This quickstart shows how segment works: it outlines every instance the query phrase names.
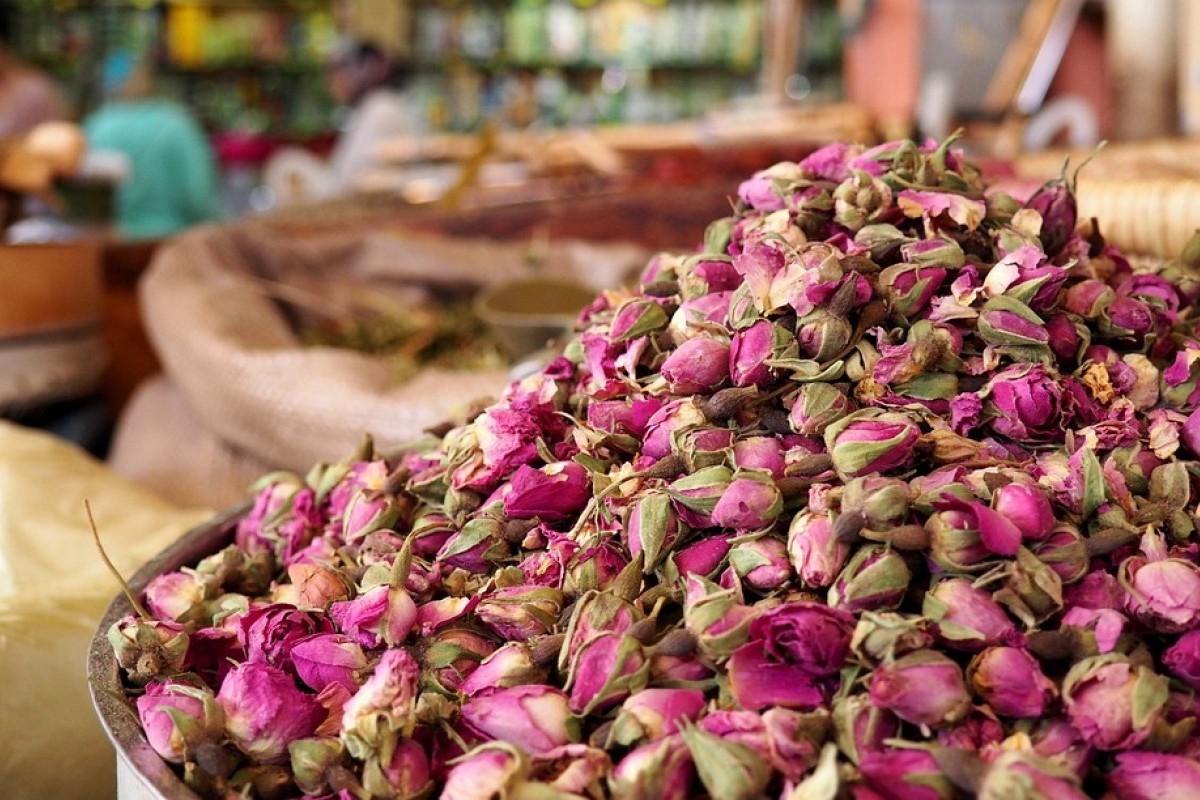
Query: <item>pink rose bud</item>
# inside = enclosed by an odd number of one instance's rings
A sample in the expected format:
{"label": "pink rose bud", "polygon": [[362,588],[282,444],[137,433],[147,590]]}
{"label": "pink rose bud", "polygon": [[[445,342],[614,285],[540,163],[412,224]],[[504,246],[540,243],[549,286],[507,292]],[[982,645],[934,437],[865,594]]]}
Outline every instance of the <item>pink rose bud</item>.
{"label": "pink rose bud", "polygon": [[990,426],[996,433],[1019,442],[1035,442],[1051,440],[1062,435],[1063,414],[1062,407],[1062,384],[1041,364],[1019,364],[1007,367],[994,374],[981,392],[985,400],[985,416],[990,418]]}
{"label": "pink rose bud", "polygon": [[192,570],[163,573],[155,577],[147,584],[143,597],[146,607],[155,618],[166,621],[195,622],[203,620],[205,602],[217,594],[219,588],[213,577]]}
{"label": "pink rose bud", "polygon": [[613,800],[687,800],[693,796],[691,788],[695,774],[695,768],[690,751],[679,734],[658,739],[636,748],[624,756],[614,769],[609,781],[609,786]]}
{"label": "pink rose bud", "polygon": [[1127,593],[1126,608],[1131,616],[1154,631],[1162,633],[1180,633],[1193,629],[1200,621],[1200,568],[1187,560],[1170,558],[1148,561],[1142,556],[1133,556],[1121,563],[1119,578]]}
{"label": "pink rose bud", "polygon": [[293,606],[285,604],[269,604],[250,609],[240,620],[239,639],[250,661],[263,661],[292,672],[291,651],[295,643],[314,634],[332,632],[333,626],[324,614],[301,611]]}
{"label": "pink rose bud", "polygon": [[[916,320],[929,304],[947,278],[947,270],[935,264],[912,263],[889,266],[882,270],[878,279],[881,292],[888,301],[895,318],[899,320]],[[947,250],[952,258],[962,259],[962,249],[947,242]],[[923,240],[914,244],[936,244],[942,240]]]}
{"label": "pink rose bud", "polygon": [[593,638],[608,632],[625,633],[643,618],[641,612],[631,603],[609,591],[592,591],[584,595],[574,603],[574,608],[566,632],[566,642],[560,653],[558,667],[560,673],[566,674],[579,649]]}
{"label": "pink rose bud", "polygon": [[935,651],[927,650],[912,653],[876,669],[871,681],[870,696],[877,705],[892,712],[907,722],[936,728],[954,723],[965,716],[970,707],[970,698],[965,686],[961,669],[955,662]]}
{"label": "pink rose bud", "polygon": [[1039,541],[1048,537],[1056,522],[1055,515],[1048,499],[1043,491],[1036,486],[1014,483],[1010,483],[998,488],[992,495],[992,509],[1020,529],[1024,541]]}
{"label": "pink rose bud", "polygon": [[1000,753],[984,774],[977,795],[980,800],[1001,800],[1015,796],[1039,797],[1048,800],[1087,800],[1088,796],[1081,790],[1079,778],[1068,769],[1028,751],[1012,750]]}
{"label": "pink rose bud", "polygon": [[944,774],[936,759],[929,751],[921,749],[890,749],[864,753],[859,764],[859,769],[868,784],[887,800],[950,800],[958,795],[955,787]]}
{"label": "pink rose bud", "polygon": [[1046,348],[1049,340],[1044,321],[1025,304],[1014,298],[1002,295],[994,297],[987,301],[980,312],[977,327],[977,335],[989,345],[996,347]]}
{"label": "pink rose bud", "polygon": [[545,753],[533,756],[531,760],[533,781],[558,791],[576,796],[593,797],[603,795],[604,781],[614,768],[609,754],[603,750],[583,744],[568,744]]}
{"label": "pink rose bud", "polygon": [[478,595],[470,597],[449,597],[426,602],[418,607],[416,627],[418,634],[423,637],[450,626],[461,621],[474,611],[479,601]]}
{"label": "pink rose bud", "polygon": [[712,254],[705,254],[688,257],[682,264],[679,271],[679,280],[682,294],[688,298],[706,296],[714,292],[731,291],[741,284],[742,279],[735,269],[729,257]]}
{"label": "pink rose bud", "polygon": [[915,446],[921,435],[920,429],[910,416],[904,413],[866,409],[852,413],[830,425],[824,433],[826,447],[838,472],[846,478],[886,472],[907,466],[912,458]]}
{"label": "pink rose bud", "polygon": [[657,653],[651,658],[651,683],[658,685],[687,685],[707,681],[713,678],[714,674],[713,670],[702,661],[698,655],[694,654],[679,656]]}
{"label": "pink rose bud", "polygon": [[784,586],[793,576],[786,545],[780,540],[771,536],[764,536],[739,543],[730,548],[729,561],[732,568],[745,585],[758,592],[769,593]]}
{"label": "pink rose bud", "polygon": [[[962,501],[946,492],[932,504],[939,509],[926,520],[925,526],[930,538],[930,555],[935,563],[944,570],[952,572],[980,572],[995,563],[995,554],[982,540],[976,506],[983,508],[982,504]],[[1015,529],[1018,548],[1021,532],[1009,523],[991,526],[995,544],[1006,548],[1010,547]],[[996,516],[993,511],[986,519],[995,520]]]}
{"label": "pink rose bud", "polygon": [[672,393],[679,395],[703,393],[711,393],[729,380],[729,370],[730,348],[729,344],[707,336],[697,336],[683,342],[664,360],[660,371]]}
{"label": "pink rose bud", "polygon": [[920,616],[893,612],[868,612],[861,613],[851,640],[851,649],[866,664],[883,662],[914,651],[933,647],[935,637],[930,633],[928,621]]}
{"label": "pink rose bud", "polygon": [[761,796],[772,776],[772,766],[762,755],[750,746],[709,733],[697,727],[686,727],[681,734],[691,754],[699,777],[710,797],[719,798],[748,798]]}
{"label": "pink rose bud", "polygon": [[546,668],[534,663],[529,645],[523,642],[510,642],[497,649],[479,663],[461,683],[458,688],[461,693],[467,696],[473,696],[494,688],[507,688],[519,685],[544,682],[548,676]]}
{"label": "pink rose bud", "polygon": [[209,689],[174,680],[162,682],[151,682],[135,702],[140,723],[150,745],[159,756],[172,763],[184,763],[188,758],[198,744],[220,741],[224,734],[224,712]]}
{"label": "pink rose bud", "polygon": [[628,746],[678,733],[685,721],[694,721],[700,716],[707,703],[703,691],[696,689],[672,688],[649,688],[634,693],[624,701],[613,725],[612,741],[622,746]]}
{"label": "pink rose bud", "polygon": [[1087,320],[1094,320],[1099,318],[1115,298],[1115,293],[1111,287],[1103,281],[1092,278],[1077,283],[1068,288],[1064,294],[1062,305],[1063,310],[1077,315]]}
{"label": "pink rose bud", "polygon": [[1077,221],[1077,206],[1073,191],[1066,181],[1057,179],[1048,182],[1039,189],[1027,200],[1025,207],[1037,211],[1042,218],[1040,237],[1048,254],[1056,254],[1063,248],[1075,232]]}
{"label": "pink rose bud", "polygon": [[342,737],[353,757],[363,758],[382,749],[388,741],[398,734],[405,737],[410,736],[416,724],[416,703],[418,690],[419,664],[406,650],[397,648],[385,651],[371,676],[344,705],[342,719]]}
{"label": "pink rose bud", "polygon": [[551,463],[537,470],[527,466],[518,467],[511,480],[511,490],[504,502],[505,514],[512,519],[525,519],[538,518],[549,523],[561,521],[580,511],[591,497],[591,478],[586,468],[573,461]]}
{"label": "pink rose bud", "polygon": [[1068,363],[1074,363],[1079,357],[1080,352],[1086,344],[1089,333],[1087,327],[1073,320],[1069,315],[1060,312],[1051,314],[1046,319],[1046,328],[1049,335],[1049,346],[1058,358]]}
{"label": "pink rose bud", "polygon": [[849,545],[835,536],[832,522],[827,514],[818,514],[808,511],[801,511],[793,518],[789,527],[788,548],[792,566],[806,587],[816,589],[830,586],[841,572],[849,555]]}
{"label": "pink rose bud", "polygon": [[955,511],[959,516],[955,518],[965,527],[978,532],[980,544],[990,553],[1006,556],[1015,556],[1022,543],[1022,531],[1012,520],[984,505],[976,502],[965,502],[956,498],[949,498],[934,504],[939,511]]}
{"label": "pink rose bud", "polygon": [[107,630],[106,637],[118,663],[131,681],[137,685],[144,684],[154,678],[182,672],[189,655],[189,637],[181,623],[146,620],[130,615],[118,620]]}
{"label": "pink rose bud", "polygon": [[[380,766],[385,785],[372,788],[382,789],[396,797],[407,800],[427,796],[432,787],[431,771],[429,758],[421,744],[413,739],[403,739],[398,741],[389,763]],[[383,796],[384,792],[375,791],[375,796]]]}
{"label": "pink rose bud", "polygon": [[832,716],[835,737],[839,748],[854,762],[858,763],[866,753],[882,750],[886,740],[894,738],[899,734],[900,721],[893,713],[876,706],[867,693],[841,696],[834,702]]}
{"label": "pink rose bud", "polygon": [[675,438],[672,451],[684,458],[686,470],[679,471],[693,472],[703,468],[725,464],[729,456],[729,451],[733,443],[734,432],[728,428],[700,427],[681,432]]}
{"label": "pink rose bud", "polygon": [[383,645],[394,646],[403,642],[412,630],[417,620],[418,609],[406,589],[380,585],[370,588],[353,600],[334,603],[330,608],[329,615],[343,632],[353,640],[367,649],[375,649]]}
{"label": "pink rose bud", "polygon": [[437,555],[437,562],[445,567],[462,569],[473,574],[485,574],[494,570],[510,553],[510,545],[503,537],[503,523],[498,519],[488,516],[480,516],[468,520],[459,532],[448,540]]}
{"label": "pink rose bud", "polygon": [[682,431],[707,425],[708,420],[693,397],[685,400],[674,400],[661,407],[649,419],[642,445],[642,456],[659,460],[673,453],[672,442],[673,434],[677,431]]}
{"label": "pink rose bud", "polygon": [[649,665],[641,645],[635,638],[627,634],[602,633],[584,644],[576,653],[571,664],[567,685],[571,710],[582,717],[607,710],[620,703],[631,694],[645,688],[648,679]]}
{"label": "pink rose bud", "polygon": [[[748,206],[759,211],[769,212],[781,210],[786,207],[781,194],[782,184],[778,183],[770,171],[765,170],[759,172],[739,185],[737,194],[739,199]],[[779,189],[774,188],[778,185]]]}
{"label": "pink rose bud", "polygon": [[883,546],[864,546],[857,551],[829,589],[828,600],[830,605],[854,613],[865,611],[894,610],[898,608],[908,590],[912,575],[911,571],[905,559],[899,552]]}
{"label": "pink rose bud", "polygon": [[1085,659],[1075,664],[1063,680],[1062,696],[1069,720],[1088,743],[1102,750],[1121,750],[1135,748],[1149,737],[1166,704],[1168,696],[1167,680],[1145,666],[1135,666],[1126,656],[1112,653]]}
{"label": "pink rose bud", "polygon": [[529,762],[525,753],[518,748],[504,742],[489,742],[479,746],[451,762],[452,766],[447,776],[439,800],[480,800],[484,798],[513,796],[516,789],[524,783],[529,771]]}
{"label": "pink rose bud", "polygon": [[796,340],[800,352],[804,357],[820,362],[828,361],[845,349],[851,338],[853,330],[845,313],[839,313],[832,308],[833,300],[828,307],[823,306],[801,317],[797,322],[797,331]]}
{"label": "pink rose bud", "polygon": [[761,614],[750,623],[748,641],[734,652],[727,665],[730,691],[741,706],[754,712],[773,706],[807,710],[819,707],[825,702],[826,691],[837,686],[837,676],[849,653],[850,638],[854,630],[854,618],[848,613],[816,603],[798,603],[792,602]]}
{"label": "pink rose bud", "polygon": [[711,527],[715,524],[711,518],[711,514],[732,480],[733,472],[724,466],[712,466],[700,470],[672,482],[667,490],[683,518],[693,527]]}
{"label": "pink rose bud", "polygon": [[646,398],[634,400],[619,400],[593,401],[587,407],[587,424],[595,429],[616,435],[629,436],[639,439],[644,436],[651,417],[662,407],[663,403],[660,398]]}
{"label": "pink rose bud", "polygon": [[740,469],[733,473],[732,479],[712,509],[711,518],[716,525],[742,532],[762,530],[773,526],[782,510],[783,499],[774,479],[768,472]]}
{"label": "pink rose bud", "polygon": [[718,326],[723,327],[728,315],[733,291],[718,291],[692,298],[685,298],[673,315],[668,326],[668,334],[672,342],[677,345],[696,336],[703,336]]}
{"label": "pink rose bud", "polygon": [[1044,675],[1036,659],[1025,650],[1009,647],[989,647],[974,657],[968,669],[968,679],[974,691],[1000,716],[1019,718],[1038,718],[1042,716],[1047,706],[1056,696],[1055,684]]}
{"label": "pink rose bud", "polygon": [[669,496],[662,491],[650,491],[629,506],[624,529],[624,538],[631,556],[636,558],[639,553],[644,554],[644,572],[651,573],[670,552],[678,539],[682,529],[678,516],[672,506]]}
{"label": "pink rose bud", "polygon": [[563,591],[550,587],[530,586],[517,586],[497,590],[481,599],[474,613],[484,625],[503,639],[525,641],[535,636],[547,633],[553,628],[564,603]]}
{"label": "pink rose bud", "polygon": [[975,587],[971,581],[960,578],[952,578],[938,582],[924,597],[922,614],[934,622],[936,636],[941,643],[954,649],[974,651],[990,646],[1012,644],[1019,640],[1020,636],[1013,621],[987,590]]}
{"label": "pink rose bud", "polygon": [[1124,800],[1186,800],[1200,796],[1200,764],[1195,759],[1162,753],[1133,751],[1116,754],[1117,766],[1107,776],[1108,785],[1114,796]]}
{"label": "pink rose bud", "polygon": [[467,700],[461,707],[461,719],[470,732],[484,740],[497,740],[513,744],[531,754],[544,753],[566,744],[578,737],[577,724],[572,718],[566,694],[553,686],[532,684],[498,689],[490,693],[477,695]]}
{"label": "pink rose bud", "polygon": [[1042,757],[1067,769],[1082,779],[1088,772],[1094,759],[1094,749],[1083,741],[1078,731],[1063,717],[1054,717],[1043,721],[1032,733],[1031,739],[1035,753]]}
{"label": "pink rose bud", "polygon": [[356,543],[374,531],[391,528],[399,519],[400,507],[395,496],[384,494],[380,492],[362,489],[358,491],[349,502],[342,518],[342,540],[348,543]]}
{"label": "pink rose bud", "polygon": [[608,334],[609,340],[613,342],[628,341],[653,334],[665,328],[669,321],[667,314],[660,303],[650,298],[632,298],[622,303],[616,310]]}
{"label": "pink rose bud", "polygon": [[330,790],[330,773],[332,769],[341,766],[345,757],[345,746],[338,738],[330,736],[317,736],[310,738],[298,739],[291,742],[288,747],[291,772],[297,787],[307,795],[329,794]]}
{"label": "pink rose bud", "polygon": [[681,576],[693,575],[711,576],[723,563],[731,548],[731,535],[723,534],[699,539],[672,554],[672,562]]}
{"label": "pink rose bud", "polygon": [[1195,690],[1200,692],[1200,630],[1194,630],[1183,634],[1163,653],[1163,663],[1171,673]]}
{"label": "pink rose bud", "polygon": [[732,338],[728,356],[728,368],[734,386],[742,387],[756,386],[766,390],[777,383],[781,374],[778,368],[772,366],[767,362],[798,358],[798,347],[796,337],[784,326],[765,320],[760,320],[747,327],[736,331]]}
{"label": "pink rose bud", "polygon": [[1078,528],[1067,522],[1057,524],[1049,536],[1042,542],[1032,545],[1032,551],[1040,562],[1051,568],[1060,578],[1064,584],[1075,583],[1087,574],[1091,560],[1086,541]]}
{"label": "pink rose bud", "polygon": [[734,442],[733,447],[734,465],[740,469],[754,469],[768,472],[776,479],[783,478],[786,462],[783,447],[778,438],[769,436],[752,436]]}
{"label": "pink rose bud", "polygon": [[423,558],[433,558],[452,536],[456,534],[458,529],[445,514],[439,511],[425,510],[418,513],[414,519],[409,537],[414,555]]}
{"label": "pink rose bud", "polygon": [[217,701],[224,711],[226,730],[233,743],[256,762],[267,764],[285,763],[287,756],[289,742],[311,736],[327,714],[315,698],[297,688],[292,677],[282,670],[261,661],[247,661],[233,668],[225,678],[217,695]]}
{"label": "pink rose bud", "polygon": [[322,633],[299,640],[292,646],[291,657],[297,674],[303,682],[318,693],[331,683],[341,684],[351,692],[355,692],[361,682],[360,677],[367,669],[369,662],[361,647],[346,635]]}
{"label": "pink rose bud", "polygon": [[715,658],[726,657],[746,642],[749,622],[755,616],[756,610],[745,605],[739,587],[725,588],[693,573],[685,578],[684,623],[686,630],[696,638],[700,650],[705,654]]}
{"label": "pink rose bud", "polygon": [[1100,320],[1100,330],[1108,337],[1114,339],[1127,339],[1139,342],[1154,329],[1156,321],[1155,315],[1147,305],[1139,300],[1128,297],[1119,297],[1106,308]]}

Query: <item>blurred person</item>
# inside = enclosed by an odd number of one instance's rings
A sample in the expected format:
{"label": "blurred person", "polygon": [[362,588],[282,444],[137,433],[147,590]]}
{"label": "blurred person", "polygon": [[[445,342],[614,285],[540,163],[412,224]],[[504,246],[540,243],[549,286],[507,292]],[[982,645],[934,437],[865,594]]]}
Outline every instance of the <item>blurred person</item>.
{"label": "blurred person", "polygon": [[362,187],[363,179],[380,165],[377,153],[380,145],[391,138],[418,135],[420,128],[413,103],[405,91],[409,73],[396,65],[379,47],[369,42],[350,39],[343,42],[326,67],[329,93],[345,115],[327,162],[323,161],[309,151],[294,147],[283,148],[274,155],[265,168],[268,182],[283,202],[311,200],[350,193]]}
{"label": "blurred person", "polygon": [[214,155],[205,134],[188,109],[178,102],[154,95],[154,78],[150,60],[122,50],[111,55],[104,66],[103,82],[108,101],[84,121],[84,130],[93,151],[123,153],[129,169],[117,192],[117,220],[122,233],[131,238],[154,238],[170,236],[194,225],[220,218],[218,174]]}
{"label": "blurred person", "polygon": [[0,139],[21,136],[31,131],[41,123],[64,120],[69,117],[67,105],[57,84],[49,75],[17,58],[7,46],[6,31],[0,26]]}

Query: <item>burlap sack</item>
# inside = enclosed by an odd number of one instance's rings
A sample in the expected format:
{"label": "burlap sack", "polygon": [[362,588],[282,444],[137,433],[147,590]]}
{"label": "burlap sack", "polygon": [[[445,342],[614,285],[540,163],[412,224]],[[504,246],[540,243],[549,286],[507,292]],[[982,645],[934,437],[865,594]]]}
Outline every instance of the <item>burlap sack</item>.
{"label": "burlap sack", "polygon": [[[443,292],[480,286],[532,273],[572,276],[597,290],[615,284],[646,261],[647,251],[630,244],[552,243],[531,256],[529,245],[463,242],[389,232],[286,239],[258,225],[201,228],[162,248],[139,287],[146,330],[171,380],[204,425],[226,443],[271,467],[305,471],[315,462],[342,459],[370,432],[383,450],[414,438],[467,404],[500,391],[509,379],[505,371],[471,372],[426,369],[404,384],[396,381],[389,360],[342,349],[303,346],[279,298],[322,298],[332,306],[349,302],[361,290]],[[175,442],[177,458],[188,458],[188,441]]]}

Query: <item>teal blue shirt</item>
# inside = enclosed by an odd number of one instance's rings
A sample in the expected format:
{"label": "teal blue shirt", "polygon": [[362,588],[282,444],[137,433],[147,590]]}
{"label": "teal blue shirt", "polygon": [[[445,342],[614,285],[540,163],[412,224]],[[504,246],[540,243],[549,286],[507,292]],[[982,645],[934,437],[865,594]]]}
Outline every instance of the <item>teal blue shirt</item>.
{"label": "teal blue shirt", "polygon": [[130,173],[117,192],[118,222],[123,234],[133,238],[150,238],[172,235],[193,225],[220,217],[217,171],[212,151],[200,127],[182,106],[169,100],[148,99],[113,101],[100,108],[83,123],[91,149],[122,152],[129,158]]}

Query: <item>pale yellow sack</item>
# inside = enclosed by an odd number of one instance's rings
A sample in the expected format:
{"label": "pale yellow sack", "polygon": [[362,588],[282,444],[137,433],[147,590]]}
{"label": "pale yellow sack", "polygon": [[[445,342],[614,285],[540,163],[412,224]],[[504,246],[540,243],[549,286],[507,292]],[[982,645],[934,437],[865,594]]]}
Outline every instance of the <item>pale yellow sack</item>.
{"label": "pale yellow sack", "polygon": [[110,557],[126,577],[189,529],[212,515],[208,510],[181,510],[127,482],[80,450],[58,438],[0,421],[0,687],[0,794],[7,800],[96,800],[115,796],[115,755],[90,705],[85,668],[86,652],[102,613],[119,589],[94,550],[83,503],[88,498]]}

